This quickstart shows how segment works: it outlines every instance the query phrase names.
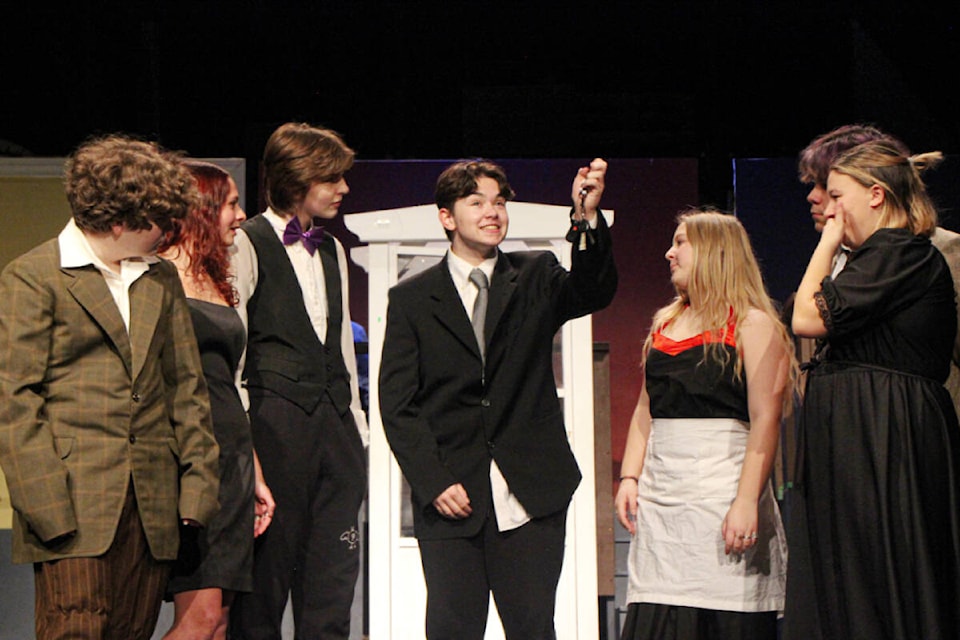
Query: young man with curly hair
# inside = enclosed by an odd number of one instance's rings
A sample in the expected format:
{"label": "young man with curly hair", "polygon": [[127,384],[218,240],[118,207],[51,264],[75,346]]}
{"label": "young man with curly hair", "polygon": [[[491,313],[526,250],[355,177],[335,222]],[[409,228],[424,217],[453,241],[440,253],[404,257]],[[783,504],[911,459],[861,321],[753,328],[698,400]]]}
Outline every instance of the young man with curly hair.
{"label": "young man with curly hair", "polygon": [[189,313],[175,266],[154,256],[165,233],[171,233],[197,197],[193,180],[176,156],[153,144],[115,135],[86,142],[66,162],[66,194],[74,216],[59,235],[11,262],[0,276],[0,456],[14,510],[13,562],[35,564],[36,638],[151,638],[170,568],[179,546],[179,523],[202,527],[217,509],[217,447],[210,422],[208,397]]}

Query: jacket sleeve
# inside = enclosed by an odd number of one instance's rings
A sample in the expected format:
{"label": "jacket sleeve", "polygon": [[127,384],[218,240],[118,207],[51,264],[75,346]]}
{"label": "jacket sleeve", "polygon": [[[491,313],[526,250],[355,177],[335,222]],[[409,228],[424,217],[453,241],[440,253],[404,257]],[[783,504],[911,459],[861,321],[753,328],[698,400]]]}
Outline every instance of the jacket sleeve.
{"label": "jacket sleeve", "polygon": [[45,543],[77,531],[77,521],[68,486],[68,473],[57,452],[50,426],[45,417],[45,401],[42,390],[46,375],[53,331],[54,309],[54,294],[38,275],[28,268],[28,263],[18,260],[11,264],[0,276],[0,340],[0,463],[6,476],[12,505],[35,534]]}
{"label": "jacket sleeve", "polygon": [[561,275],[562,285],[559,290],[561,315],[560,324],[572,318],[580,317],[600,310],[609,305],[615,294],[618,282],[618,277],[612,249],[612,240],[609,228],[602,213],[598,211],[596,228],[586,228],[571,237],[571,270]]}
{"label": "jacket sleeve", "polygon": [[169,416],[178,445],[180,462],[179,514],[181,518],[194,520],[204,525],[208,523],[218,508],[219,472],[218,464],[219,450],[212,428],[208,394],[189,311],[179,280],[174,272],[167,282],[173,291],[170,313],[170,328],[162,357],[163,374],[167,385]]}
{"label": "jacket sleeve", "polygon": [[420,337],[395,288],[390,290],[385,335],[379,379],[379,397],[381,416],[388,442],[414,494],[428,504],[448,487],[459,481],[441,460],[436,439],[422,414],[417,398],[420,388]]}

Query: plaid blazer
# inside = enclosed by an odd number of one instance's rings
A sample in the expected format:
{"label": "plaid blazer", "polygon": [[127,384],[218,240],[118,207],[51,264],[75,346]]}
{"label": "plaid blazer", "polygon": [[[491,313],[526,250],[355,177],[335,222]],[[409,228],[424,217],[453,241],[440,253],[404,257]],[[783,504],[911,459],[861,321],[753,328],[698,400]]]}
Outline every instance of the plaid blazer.
{"label": "plaid blazer", "polygon": [[102,555],[111,544],[131,478],[145,532],[153,556],[160,560],[175,559],[179,542],[179,517],[206,523],[217,508],[218,478],[218,447],[213,436],[207,392],[189,313],[175,268],[168,261],[155,264],[130,287],[131,313],[129,334],[102,275],[95,267],[61,268],[58,242],[54,238],[10,263],[0,276],[0,457],[15,514],[12,541],[14,562],[32,562]]}

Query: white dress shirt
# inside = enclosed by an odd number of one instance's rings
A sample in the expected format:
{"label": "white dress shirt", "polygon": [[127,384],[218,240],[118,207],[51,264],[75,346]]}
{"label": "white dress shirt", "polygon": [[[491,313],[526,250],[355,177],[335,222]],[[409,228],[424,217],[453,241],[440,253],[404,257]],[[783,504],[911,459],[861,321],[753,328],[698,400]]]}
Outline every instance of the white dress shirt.
{"label": "white dress shirt", "polygon": [[831,273],[831,279],[835,279],[840,272],[844,269],[848,260],[850,254],[852,250],[844,245],[841,245],[834,257]]}
{"label": "white dress shirt", "polygon": [[[304,305],[312,326],[321,344],[326,340],[328,313],[328,305],[323,266],[319,252],[311,255],[301,241],[284,246],[301,289]],[[351,400],[350,408],[365,446],[368,442],[368,430],[365,416],[360,402],[357,367],[349,304],[349,283],[347,262],[345,252],[340,242],[334,238],[340,275],[342,304],[341,353],[350,378]],[[245,327],[248,327],[247,305],[258,287],[259,263],[255,248],[246,233],[241,229],[237,232],[231,252],[232,270],[236,277],[235,286],[239,300],[237,309]],[[284,230],[289,220],[280,216],[268,208],[262,215],[271,225],[282,243]],[[249,410],[249,397],[239,378],[237,386],[245,407]],[[242,375],[245,359],[245,352],[238,369],[238,378]]]}
{"label": "white dress shirt", "polygon": [[128,332],[130,327],[130,305],[129,290],[131,285],[149,269],[150,265],[160,260],[155,256],[127,259],[120,261],[120,273],[116,272],[110,268],[96,255],[83,232],[76,225],[72,218],[58,236],[60,255],[60,266],[64,268],[75,268],[92,264],[100,271],[115,302]]}

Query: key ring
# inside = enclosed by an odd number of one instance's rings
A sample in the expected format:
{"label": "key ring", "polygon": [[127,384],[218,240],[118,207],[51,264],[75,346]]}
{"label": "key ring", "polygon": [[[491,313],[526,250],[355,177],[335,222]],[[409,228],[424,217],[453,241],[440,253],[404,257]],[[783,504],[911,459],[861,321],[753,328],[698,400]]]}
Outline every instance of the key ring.
{"label": "key ring", "polygon": [[585,200],[589,190],[583,187],[579,190],[580,202],[579,210],[574,210],[571,222],[571,227],[566,236],[566,240],[572,243],[579,241],[580,248],[583,249],[586,245],[586,236],[583,232],[585,229]]}

